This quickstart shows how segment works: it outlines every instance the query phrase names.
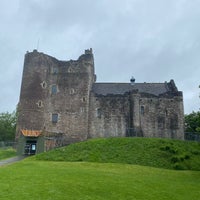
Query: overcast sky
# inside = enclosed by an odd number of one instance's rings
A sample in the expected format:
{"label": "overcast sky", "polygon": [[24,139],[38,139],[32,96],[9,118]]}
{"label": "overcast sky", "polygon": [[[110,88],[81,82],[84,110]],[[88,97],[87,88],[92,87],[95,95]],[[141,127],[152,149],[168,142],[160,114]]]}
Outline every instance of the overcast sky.
{"label": "overcast sky", "polygon": [[0,106],[0,112],[11,111],[15,109],[19,99],[23,66],[24,58],[25,53],[34,49],[62,60],[77,59],[87,49],[91,47],[93,50],[95,61],[95,68],[98,82],[129,82],[131,76],[135,76],[136,82],[162,82],[174,80],[179,90],[183,91],[185,112],[199,111],[200,103],[198,86],[200,82],[200,0],[0,0],[0,81],[1,85]]}

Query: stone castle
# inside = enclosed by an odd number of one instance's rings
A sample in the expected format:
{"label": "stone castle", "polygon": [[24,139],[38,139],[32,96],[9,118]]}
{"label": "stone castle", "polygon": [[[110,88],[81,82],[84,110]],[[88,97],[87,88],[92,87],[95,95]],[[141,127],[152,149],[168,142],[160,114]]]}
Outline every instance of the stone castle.
{"label": "stone castle", "polygon": [[46,55],[35,50],[25,55],[23,75],[21,88],[20,99],[18,106],[18,117],[16,138],[19,144],[18,150],[19,154],[33,154],[49,150],[53,148],[71,143],[99,137],[129,137],[133,136],[184,139],[183,106],[183,101],[182,92],[178,91],[174,81],[159,83],[136,83],[133,77],[129,83],[96,83],[96,79],[92,49],[89,49],[76,60],[64,61],[60,61],[53,57]]}

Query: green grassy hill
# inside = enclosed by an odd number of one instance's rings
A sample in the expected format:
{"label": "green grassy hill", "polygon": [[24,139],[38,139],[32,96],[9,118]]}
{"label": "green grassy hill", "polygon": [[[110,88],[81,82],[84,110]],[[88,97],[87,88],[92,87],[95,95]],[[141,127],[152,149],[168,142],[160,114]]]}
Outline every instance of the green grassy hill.
{"label": "green grassy hill", "polygon": [[200,143],[184,141],[164,139],[152,138],[104,138],[100,139],[93,139],[83,142],[72,144],[68,146],[56,149],[45,153],[39,154],[32,158],[37,160],[60,161],[66,161],[73,162],[80,161],[106,163],[120,163],[133,164],[147,166],[170,169],[200,170]]}

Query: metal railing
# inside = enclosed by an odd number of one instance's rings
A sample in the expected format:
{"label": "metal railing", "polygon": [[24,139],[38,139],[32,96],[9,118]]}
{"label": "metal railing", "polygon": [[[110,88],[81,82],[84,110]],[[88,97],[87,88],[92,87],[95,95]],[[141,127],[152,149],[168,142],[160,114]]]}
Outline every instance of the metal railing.
{"label": "metal railing", "polygon": [[10,148],[11,147],[15,149],[17,144],[17,142],[13,141],[0,141],[0,148]]}
{"label": "metal railing", "polygon": [[184,134],[184,138],[185,140],[194,141],[200,142],[200,133],[192,132],[185,132]]}

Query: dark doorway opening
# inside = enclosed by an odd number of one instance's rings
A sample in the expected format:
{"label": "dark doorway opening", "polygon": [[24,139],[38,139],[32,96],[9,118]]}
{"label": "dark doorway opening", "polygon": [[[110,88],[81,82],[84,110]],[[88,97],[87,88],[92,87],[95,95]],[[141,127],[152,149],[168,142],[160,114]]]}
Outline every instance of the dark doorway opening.
{"label": "dark doorway opening", "polygon": [[37,141],[33,140],[27,140],[26,143],[24,151],[25,156],[26,155],[35,155],[36,153],[36,151]]}

